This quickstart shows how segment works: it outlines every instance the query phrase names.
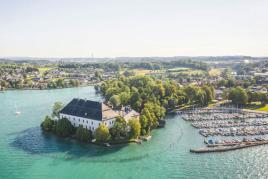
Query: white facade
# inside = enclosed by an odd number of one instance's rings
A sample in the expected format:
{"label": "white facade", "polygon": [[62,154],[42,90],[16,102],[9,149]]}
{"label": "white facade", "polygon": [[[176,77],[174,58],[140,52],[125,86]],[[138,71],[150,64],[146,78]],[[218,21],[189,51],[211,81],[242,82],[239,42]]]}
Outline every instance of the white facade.
{"label": "white facade", "polygon": [[69,115],[61,113],[60,114],[60,119],[65,118],[66,118],[71,122],[74,127],[79,127],[79,125],[81,125],[85,128],[92,131],[96,130],[100,125],[101,123],[110,128],[113,126],[115,119],[116,118],[113,118],[101,121],[97,120],[96,120],[85,118],[80,117],[76,116]]}

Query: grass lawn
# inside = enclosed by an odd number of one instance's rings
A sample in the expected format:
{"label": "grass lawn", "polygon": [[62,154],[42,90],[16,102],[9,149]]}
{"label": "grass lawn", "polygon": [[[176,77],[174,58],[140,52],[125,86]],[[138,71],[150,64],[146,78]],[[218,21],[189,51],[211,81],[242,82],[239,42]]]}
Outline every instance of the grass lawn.
{"label": "grass lawn", "polygon": [[255,110],[262,111],[267,111],[268,113],[268,104],[266,104],[266,105],[260,108],[259,108]]}
{"label": "grass lawn", "polygon": [[182,67],[178,67],[176,68],[172,68],[167,70],[167,71],[172,72],[177,72],[186,71],[190,68]]}
{"label": "grass lawn", "polygon": [[198,70],[190,68],[180,67],[176,67],[178,68],[172,68],[167,70],[169,73],[183,75],[203,75],[204,73],[204,76],[206,72],[202,70]]}
{"label": "grass lawn", "polygon": [[205,71],[201,70],[187,69],[189,70],[179,72],[175,72],[173,73],[184,75],[204,75],[207,73]]}
{"label": "grass lawn", "polygon": [[53,68],[49,67],[39,67],[38,69],[41,74],[42,74],[47,71]]}
{"label": "grass lawn", "polygon": [[255,110],[260,111],[267,111],[268,113],[268,104],[264,105],[264,106],[259,102],[252,102],[251,104],[247,104],[245,107],[245,109]]}
{"label": "grass lawn", "polygon": [[219,69],[212,69],[208,72],[210,76],[219,76],[221,72],[221,70]]}

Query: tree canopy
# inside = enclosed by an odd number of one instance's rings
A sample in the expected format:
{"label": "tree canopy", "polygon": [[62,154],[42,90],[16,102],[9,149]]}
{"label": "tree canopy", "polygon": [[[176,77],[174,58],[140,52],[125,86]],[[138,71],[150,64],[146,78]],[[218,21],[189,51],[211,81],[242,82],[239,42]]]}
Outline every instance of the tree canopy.
{"label": "tree canopy", "polygon": [[63,108],[63,104],[60,102],[55,102],[53,107],[52,116],[53,117],[58,117],[59,119],[59,113],[62,108]]}
{"label": "tree canopy", "polygon": [[111,139],[111,135],[110,135],[108,127],[107,128],[104,124],[100,124],[100,126],[95,130],[94,135],[95,138],[97,142],[107,142]]}
{"label": "tree canopy", "polygon": [[124,118],[120,116],[118,116],[118,118],[117,116],[113,126],[110,129],[110,133],[112,138],[115,139],[125,138],[127,135],[128,130],[127,129],[127,124]]}
{"label": "tree canopy", "polygon": [[140,120],[135,119],[131,119],[128,123],[129,127],[130,127],[129,134],[129,138],[131,138],[135,139],[139,137],[141,132],[141,125],[139,121]]}
{"label": "tree canopy", "polygon": [[74,131],[74,129],[71,123],[68,119],[64,118],[61,118],[63,119],[59,119],[57,122],[56,127],[56,134],[61,137],[68,137],[72,135]]}
{"label": "tree canopy", "polygon": [[245,105],[248,101],[248,96],[245,90],[244,89],[240,87],[235,87],[237,88],[233,88],[229,91],[228,98],[228,99],[232,101],[233,104],[240,105]]}
{"label": "tree canopy", "polygon": [[48,132],[52,131],[53,127],[53,126],[55,123],[51,118],[50,116],[46,116],[45,119],[41,124],[42,131],[43,130]]}
{"label": "tree canopy", "polygon": [[[141,133],[146,134],[158,126],[159,122],[165,115],[165,111],[174,109],[178,106],[187,103],[191,105],[192,104],[203,106],[208,105],[215,97],[215,91],[213,86],[209,85],[198,86],[194,85],[189,85],[184,87],[180,87],[176,82],[168,80],[164,81],[158,80],[152,77],[146,76],[136,76],[132,76],[128,77],[122,76],[117,79],[108,80],[104,82],[100,85],[95,88],[99,92],[103,95],[106,100],[111,102],[115,108],[121,105],[130,105],[132,108],[141,113],[140,121],[141,127]],[[113,137],[118,135],[111,131]],[[120,125],[116,123],[116,127],[119,127]]]}
{"label": "tree canopy", "polygon": [[76,130],[75,136],[78,141],[85,142],[85,143],[89,142],[90,138],[91,140],[91,135],[90,131],[85,128],[84,129],[82,125],[79,125],[79,126]]}

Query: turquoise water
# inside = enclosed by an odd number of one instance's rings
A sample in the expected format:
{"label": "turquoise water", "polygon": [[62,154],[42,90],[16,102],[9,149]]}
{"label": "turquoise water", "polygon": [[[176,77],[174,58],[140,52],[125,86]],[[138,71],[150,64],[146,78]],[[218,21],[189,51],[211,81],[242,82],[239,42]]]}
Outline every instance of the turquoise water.
{"label": "turquoise water", "polygon": [[[141,145],[135,144],[105,148],[92,145],[83,145],[79,144],[74,141],[66,141],[51,135],[46,135],[41,132],[39,125],[45,115],[50,114],[52,106],[55,101],[61,101],[66,103],[74,97],[86,98],[96,100],[102,99],[95,94],[93,87],[85,87],[83,88],[74,88],[55,90],[33,91],[8,91],[0,94],[0,178],[6,179],[7,178],[42,178],[46,179],[51,178],[68,178],[72,179],[79,178],[161,178],[268,178],[268,146],[261,146],[223,153],[197,154],[190,153],[189,149],[193,147],[199,147],[203,145],[203,139],[193,127],[188,123],[176,116],[167,116],[167,124],[165,128],[154,131],[152,140]],[[20,116],[15,116],[15,102],[19,111],[22,112]]]}

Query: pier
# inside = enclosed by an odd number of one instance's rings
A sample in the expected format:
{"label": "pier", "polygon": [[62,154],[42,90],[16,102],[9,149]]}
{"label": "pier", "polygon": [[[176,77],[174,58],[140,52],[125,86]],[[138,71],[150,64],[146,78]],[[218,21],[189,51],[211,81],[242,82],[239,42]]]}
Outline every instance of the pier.
{"label": "pier", "polygon": [[268,144],[268,141],[259,141],[257,142],[247,142],[237,143],[225,145],[221,145],[209,146],[209,145],[206,147],[194,149],[190,149],[190,152],[196,153],[200,153],[217,152],[223,152],[233,150],[245,148],[255,146],[261,145]]}

